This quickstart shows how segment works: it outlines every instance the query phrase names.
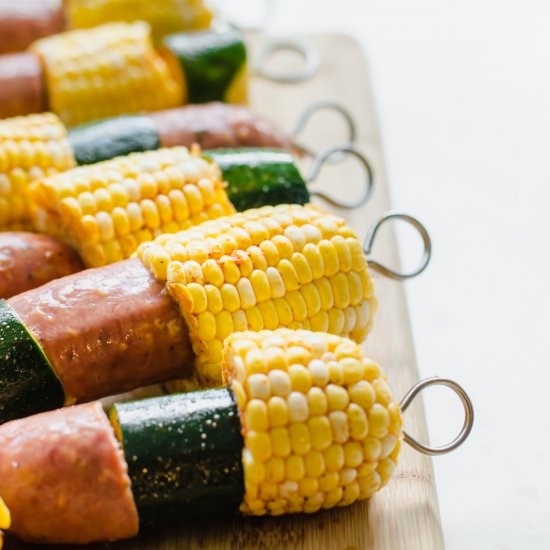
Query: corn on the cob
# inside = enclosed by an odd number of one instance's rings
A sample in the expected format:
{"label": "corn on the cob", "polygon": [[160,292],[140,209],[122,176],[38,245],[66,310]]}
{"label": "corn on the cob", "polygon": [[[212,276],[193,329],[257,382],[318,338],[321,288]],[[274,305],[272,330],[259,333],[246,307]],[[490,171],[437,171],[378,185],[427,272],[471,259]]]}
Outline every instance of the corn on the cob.
{"label": "corn on the cob", "polygon": [[97,267],[129,257],[141,242],[151,240],[162,233],[171,233],[208,220],[233,213],[234,209],[227,197],[218,166],[201,158],[198,148],[192,151],[182,147],[137,153],[73,170],[37,181],[29,189],[34,224],[37,230],[66,240],[75,247],[88,267]]}
{"label": "corn on the cob", "polygon": [[10,118],[0,121],[0,230],[14,229],[25,229],[30,227],[30,215],[26,193],[29,185],[34,180],[63,171],[75,166],[75,160],[63,125],[54,114],[47,113]]}
{"label": "corn on the cob", "polygon": [[399,405],[393,399],[382,372],[377,364],[365,358],[359,346],[348,339],[328,334],[280,329],[276,331],[247,332],[230,335],[224,344],[224,377],[236,395],[244,438],[243,461],[245,485],[245,497],[240,509],[243,513],[255,515],[312,512],[325,508],[348,505],[358,499],[368,498],[386,484],[395,469],[402,435],[402,423]]}
{"label": "corn on the cob", "polygon": [[169,34],[183,31],[205,29],[210,25],[212,18],[212,11],[204,4],[204,0],[65,0],[65,15],[70,29],[78,29],[94,27],[110,21],[122,21],[126,22],[145,21],[151,25],[154,39],[158,42],[161,38]]}
{"label": "corn on the cob", "polygon": [[138,255],[157,278],[165,282],[189,327],[190,338],[197,358],[197,375],[202,386],[219,384],[223,341],[232,332],[286,327],[295,329],[302,328],[348,336],[361,342],[370,328],[377,303],[363,250],[356,236],[344,221],[313,206],[282,205],[252,210],[203,224],[190,230],[171,235],[163,235],[153,242],[138,247]]}
{"label": "corn on the cob", "polygon": [[70,126],[96,119],[127,113],[158,110],[175,106],[181,103],[183,94],[181,78],[171,75],[166,61],[152,48],[149,25],[142,22],[130,23],[110,23],[88,30],[66,32],[36,41],[31,48],[41,59],[44,66],[50,109],[58,115],[64,123]]}

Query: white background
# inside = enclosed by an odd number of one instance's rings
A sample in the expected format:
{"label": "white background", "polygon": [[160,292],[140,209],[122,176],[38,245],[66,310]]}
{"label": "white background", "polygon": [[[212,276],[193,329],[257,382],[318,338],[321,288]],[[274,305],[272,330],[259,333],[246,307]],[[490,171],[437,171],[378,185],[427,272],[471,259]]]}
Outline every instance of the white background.
{"label": "white background", "polygon": [[[550,339],[550,1],[429,0],[278,0],[278,9],[269,29],[274,32],[341,31],[355,35],[364,45],[371,67],[394,208],[409,210],[425,222],[434,237],[434,257],[428,272],[406,285],[421,375],[452,376],[469,390],[476,406],[476,426],[468,443],[453,454],[434,460],[445,539],[448,549],[550,549],[550,412],[550,366],[548,350]],[[432,442],[444,442],[457,426],[457,408],[444,390],[433,390],[426,403]]]}

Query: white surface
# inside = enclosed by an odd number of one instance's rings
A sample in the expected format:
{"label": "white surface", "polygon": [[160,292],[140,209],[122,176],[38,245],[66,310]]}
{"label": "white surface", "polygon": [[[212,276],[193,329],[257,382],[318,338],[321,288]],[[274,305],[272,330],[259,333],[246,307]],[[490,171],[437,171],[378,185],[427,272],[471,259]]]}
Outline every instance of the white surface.
{"label": "white surface", "polygon": [[[428,225],[434,240],[434,259],[428,271],[418,279],[407,284],[407,290],[420,369],[423,378],[435,374],[456,379],[471,393],[476,409],[476,426],[468,443],[454,454],[434,459],[443,526],[448,549],[550,549],[549,405],[550,365],[548,360],[550,295],[550,3],[546,1],[430,0],[378,0],[278,0],[279,6],[270,30],[277,32],[344,30],[363,42],[371,65],[394,207],[414,213]],[[432,441],[443,442],[457,425],[457,408],[447,400],[448,394],[433,389],[426,404]]]}

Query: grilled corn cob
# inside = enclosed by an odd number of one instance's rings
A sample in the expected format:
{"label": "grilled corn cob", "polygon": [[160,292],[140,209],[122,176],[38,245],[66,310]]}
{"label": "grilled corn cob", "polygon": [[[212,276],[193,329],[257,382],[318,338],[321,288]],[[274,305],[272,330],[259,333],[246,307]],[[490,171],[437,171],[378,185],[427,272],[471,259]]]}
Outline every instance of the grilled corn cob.
{"label": "grilled corn cob", "polygon": [[30,224],[30,213],[26,193],[28,185],[35,180],[73,167],[75,163],[71,147],[67,139],[65,127],[53,113],[45,113],[0,120],[0,230],[29,228]]}
{"label": "grilled corn cob", "polygon": [[153,242],[140,245],[137,254],[158,279],[165,282],[189,327],[190,338],[197,358],[196,371],[201,385],[217,385],[221,380],[219,365],[221,360],[223,341],[233,331],[275,329],[280,327],[301,328],[348,336],[359,342],[363,340],[371,326],[377,303],[363,250],[356,236],[344,221],[313,206],[282,205],[274,207],[264,207],[205,223],[198,227],[171,235],[162,235]]}
{"label": "grilled corn cob", "polygon": [[224,355],[224,377],[237,397],[244,440],[242,460],[244,470],[245,490],[244,500],[240,507],[241,512],[254,515],[315,512],[322,508],[348,505],[359,499],[368,498],[386,484],[395,469],[400,447],[402,423],[399,407],[394,400],[378,365],[364,357],[360,347],[350,340],[333,335],[281,329],[276,331],[249,332],[233,334],[226,339]]}
{"label": "grilled corn cob", "polygon": [[227,197],[218,166],[201,158],[199,149],[190,152],[184,146],[141,153],[137,153],[73,170],[37,181],[29,187],[29,197],[33,205],[33,221],[37,230],[65,240],[75,247],[88,267],[97,267],[129,257],[141,242],[150,240],[162,233],[171,233],[208,220],[233,213],[234,209]]}
{"label": "grilled corn cob", "polygon": [[70,29],[78,29],[94,27],[110,21],[121,21],[130,22],[139,20],[148,22],[152,28],[153,36],[156,42],[166,35],[182,31],[204,29],[210,25],[212,18],[212,11],[200,0],[65,0],[65,15]]}
{"label": "grilled corn cob", "polygon": [[130,23],[110,23],[85,31],[71,31],[38,40],[31,46],[31,50],[40,57],[44,67],[50,109],[56,113],[64,123],[70,126],[95,119],[126,113],[164,109],[180,104],[183,99],[181,78],[171,74],[165,61],[152,47],[149,25],[142,22]]}

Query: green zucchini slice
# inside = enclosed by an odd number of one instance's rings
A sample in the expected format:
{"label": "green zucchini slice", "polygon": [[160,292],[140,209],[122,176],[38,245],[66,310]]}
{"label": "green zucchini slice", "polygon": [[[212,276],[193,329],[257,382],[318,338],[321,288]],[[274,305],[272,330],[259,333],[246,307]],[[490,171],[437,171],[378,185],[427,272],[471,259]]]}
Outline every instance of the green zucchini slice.
{"label": "green zucchini slice", "polygon": [[55,374],[41,347],[27,329],[14,310],[5,300],[0,300],[0,424],[5,422],[63,406],[65,399],[64,393],[61,383]]}
{"label": "green zucchini slice", "polygon": [[218,149],[205,152],[205,157],[214,161],[220,166],[224,178],[228,183],[227,192],[230,200],[238,211],[269,205],[286,204],[306,204],[311,200],[305,181],[298,170],[291,154],[283,150],[254,148],[242,148],[240,149]]}
{"label": "green zucchini slice", "polygon": [[247,54],[242,34],[235,29],[228,28],[223,30],[211,30],[188,33],[180,33],[166,37],[164,41],[164,48],[175,57],[185,76],[188,103],[199,103],[211,101],[224,101],[228,99],[238,100],[232,90],[233,83],[242,77],[243,69],[246,65]]}
{"label": "green zucchini slice", "polygon": [[233,393],[227,387],[173,395],[114,405],[111,409],[110,416],[116,433],[121,441],[128,465],[132,488],[142,526],[151,527],[170,523],[174,524],[189,518],[219,516],[237,512],[244,495],[244,482],[242,460],[243,441],[239,416]]}
{"label": "green zucchini slice", "polygon": [[135,116],[120,116],[79,126],[68,132],[68,137],[72,146],[77,165],[91,164],[136,152],[141,152],[160,148],[160,137],[157,129],[152,119],[147,116],[137,115]]}

